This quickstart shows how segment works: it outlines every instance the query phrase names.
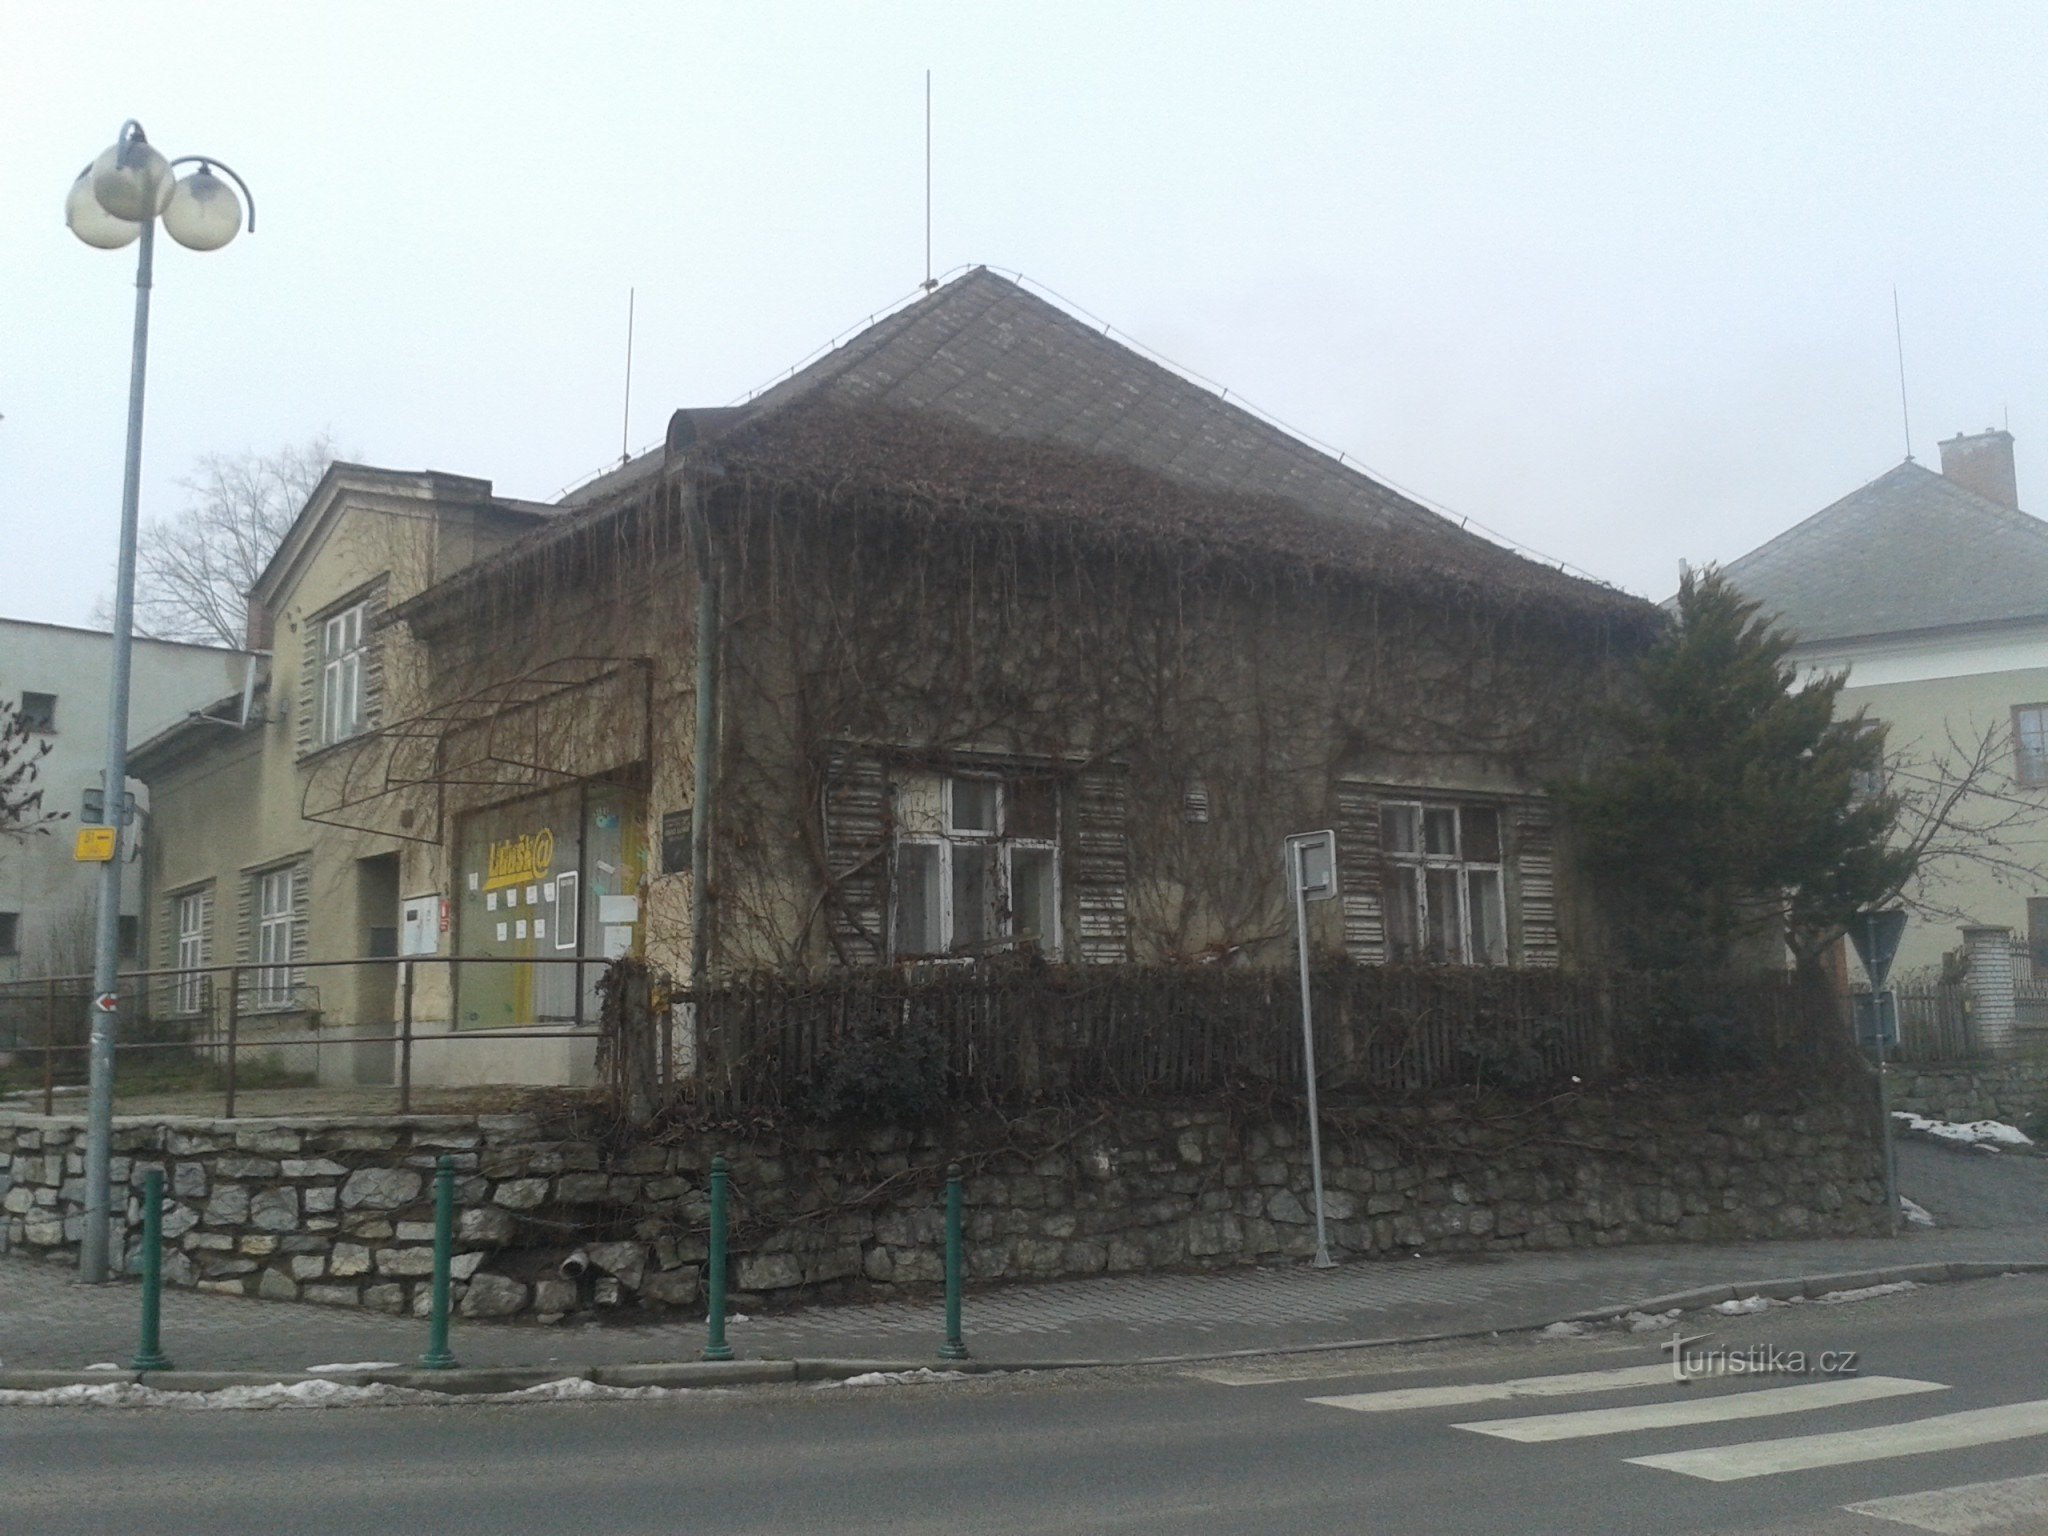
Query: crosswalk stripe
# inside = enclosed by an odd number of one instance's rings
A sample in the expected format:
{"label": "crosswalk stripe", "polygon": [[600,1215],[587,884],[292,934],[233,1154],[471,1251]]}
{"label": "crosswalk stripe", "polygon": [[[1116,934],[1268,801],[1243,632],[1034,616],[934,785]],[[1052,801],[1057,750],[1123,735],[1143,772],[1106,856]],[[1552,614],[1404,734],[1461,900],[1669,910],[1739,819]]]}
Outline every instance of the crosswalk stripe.
{"label": "crosswalk stripe", "polygon": [[1842,1506],[1846,1511],[1906,1525],[1941,1536],[1988,1536],[1994,1532],[2048,1531],[2048,1473],[1885,1498]]}
{"label": "crosswalk stripe", "polygon": [[1949,1389],[1942,1383],[1882,1376],[1848,1378],[1769,1389],[1694,1396],[1674,1401],[1462,1423],[1452,1427],[1519,1442],[1548,1442],[1808,1411],[1862,1401]]}
{"label": "crosswalk stripe", "polygon": [[1397,1389],[1310,1398],[1309,1402],[1361,1412],[1402,1411],[1534,1397],[1557,1396],[1675,1384],[1673,1368],[1669,1363],[1513,1379],[1490,1383],[1465,1383],[1438,1387]]}
{"label": "crosswalk stripe", "polygon": [[2048,1398],[1931,1417],[1892,1425],[1777,1440],[1758,1441],[1692,1451],[1626,1458],[1634,1464],[1677,1472],[1705,1480],[1730,1481],[1800,1470],[1970,1447],[2048,1433]]}

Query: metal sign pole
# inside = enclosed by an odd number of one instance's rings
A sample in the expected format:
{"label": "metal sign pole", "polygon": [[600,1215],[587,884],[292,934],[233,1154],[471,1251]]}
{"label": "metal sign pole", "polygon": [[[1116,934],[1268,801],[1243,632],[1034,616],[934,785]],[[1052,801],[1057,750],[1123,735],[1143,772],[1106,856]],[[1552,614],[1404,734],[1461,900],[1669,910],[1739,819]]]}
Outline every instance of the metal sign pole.
{"label": "metal sign pole", "polygon": [[1303,840],[1290,838],[1286,846],[1288,875],[1297,924],[1300,986],[1316,1248],[1312,1266],[1321,1269],[1336,1267],[1329,1252],[1326,1231],[1314,1033],[1313,1028],[1309,954],[1306,911],[1306,846]]}
{"label": "metal sign pole", "polygon": [[1866,960],[1866,972],[1871,977],[1873,1024],[1871,1050],[1877,1074],[1886,1204],[1892,1228],[1895,1232],[1901,1223],[1901,1209],[1897,1181],[1895,1139],[1890,1105],[1884,1024],[1885,1010],[1879,985],[1889,970],[1889,956],[1879,962],[1880,954],[1877,913],[1869,913],[1866,919],[1870,948]]}
{"label": "metal sign pole", "polygon": [[[1877,1076],[1881,1140],[1886,1204],[1894,1231],[1901,1223],[1901,1207],[1897,1181],[1895,1136],[1890,1107],[1886,1047],[1894,1038],[1897,1017],[1895,997],[1885,985],[1906,924],[1905,912],[1894,909],[1887,911],[1865,910],[1862,938],[1856,945],[1869,982],[1869,1028],[1864,1039]],[[1890,1011],[1886,1006],[1887,997],[1894,997]],[[1858,937],[1851,929],[1852,942]]]}

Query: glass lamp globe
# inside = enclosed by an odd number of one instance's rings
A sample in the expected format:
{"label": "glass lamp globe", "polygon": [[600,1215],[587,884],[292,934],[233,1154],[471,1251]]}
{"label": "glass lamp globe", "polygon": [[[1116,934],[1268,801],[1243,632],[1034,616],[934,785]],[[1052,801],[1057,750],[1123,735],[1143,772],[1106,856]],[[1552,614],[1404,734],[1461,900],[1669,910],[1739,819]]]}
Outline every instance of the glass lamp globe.
{"label": "glass lamp globe", "polygon": [[144,140],[133,136],[107,149],[95,161],[92,168],[92,191],[102,207],[115,218],[139,222],[161,213],[172,192],[172,177],[167,160]]}
{"label": "glass lamp globe", "polygon": [[92,167],[88,167],[77,179],[65,201],[65,223],[82,242],[99,249],[118,249],[136,241],[141,231],[141,223],[115,218],[103,208],[94,193]]}
{"label": "glass lamp globe", "polygon": [[181,245],[201,252],[219,249],[235,238],[242,226],[243,208],[233,189],[204,164],[196,172],[177,180],[162,214],[164,229]]}

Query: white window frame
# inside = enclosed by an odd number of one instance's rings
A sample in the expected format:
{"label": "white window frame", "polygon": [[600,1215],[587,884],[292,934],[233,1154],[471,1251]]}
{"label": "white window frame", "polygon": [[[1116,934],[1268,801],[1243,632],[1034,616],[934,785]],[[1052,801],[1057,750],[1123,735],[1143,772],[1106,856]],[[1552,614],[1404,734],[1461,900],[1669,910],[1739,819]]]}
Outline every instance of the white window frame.
{"label": "white window frame", "polygon": [[[1424,952],[1401,958],[1407,962],[1470,965],[1510,965],[1513,961],[1507,873],[1507,817],[1505,807],[1480,801],[1389,799],[1381,802],[1383,861],[1398,879],[1407,881],[1415,902],[1417,951],[1426,951],[1430,922],[1429,870],[1454,872],[1458,909],[1458,953],[1435,961]],[[1472,872],[1492,872],[1500,890],[1501,956],[1497,961],[1475,956],[1469,877]],[[1465,813],[1476,810],[1491,812],[1496,818],[1498,857],[1492,861],[1465,858]],[[1417,846],[1413,851],[1396,851],[1384,845],[1384,816],[1388,810],[1414,811]],[[1429,811],[1455,813],[1455,852],[1448,854],[1428,854],[1426,820]],[[1390,889],[1382,894],[1388,906],[1399,895]]]}
{"label": "white window frame", "polygon": [[203,888],[179,894],[176,900],[175,962],[178,973],[175,984],[175,1010],[183,1015],[200,1012],[203,989],[203,977],[199,971],[206,964],[208,891]]}
{"label": "white window frame", "polygon": [[285,866],[261,872],[256,876],[254,954],[258,969],[256,973],[255,1004],[261,1008],[289,1008],[294,1000],[294,981],[291,961],[296,935],[295,866]]}
{"label": "white window frame", "polygon": [[2014,778],[2018,784],[2031,787],[2048,785],[2048,704],[2035,703],[2013,706],[2012,713],[2014,744]]}
{"label": "white window frame", "polygon": [[366,712],[363,699],[364,624],[367,604],[359,602],[326,617],[321,623],[321,683],[319,744],[326,747],[348,739],[364,730]]}
{"label": "white window frame", "polygon": [[[895,841],[896,856],[892,866],[892,893],[889,905],[891,954],[899,960],[964,961],[1007,948],[1016,941],[1016,916],[1013,903],[1015,852],[1038,851],[1049,855],[1051,933],[1038,936],[1039,950],[1050,959],[1061,955],[1061,873],[1058,839],[1007,836],[1011,782],[995,774],[963,772],[941,774],[942,813],[940,833],[900,833]],[[929,953],[903,951],[896,928],[897,908],[894,895],[902,850],[907,847],[936,848],[939,948]],[[991,937],[972,954],[956,954],[953,866],[955,850],[964,847],[983,847],[994,852],[999,886],[997,911],[993,912]],[[956,784],[964,781],[991,784],[997,793],[994,829],[962,828],[957,823],[954,804]]]}

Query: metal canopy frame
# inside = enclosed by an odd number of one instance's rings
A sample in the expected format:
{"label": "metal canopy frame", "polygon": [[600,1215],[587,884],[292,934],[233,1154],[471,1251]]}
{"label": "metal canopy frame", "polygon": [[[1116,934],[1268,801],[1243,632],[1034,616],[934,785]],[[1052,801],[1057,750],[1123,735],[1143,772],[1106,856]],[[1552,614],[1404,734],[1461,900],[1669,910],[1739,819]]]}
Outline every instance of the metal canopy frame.
{"label": "metal canopy frame", "polygon": [[[433,845],[441,843],[449,788],[523,792],[597,780],[608,774],[571,769],[540,740],[543,707],[570,694],[621,681],[639,714],[639,760],[651,764],[653,658],[581,656],[560,657],[317,753],[301,795],[301,818],[315,823]],[[415,825],[423,808],[430,811],[425,829]]]}

